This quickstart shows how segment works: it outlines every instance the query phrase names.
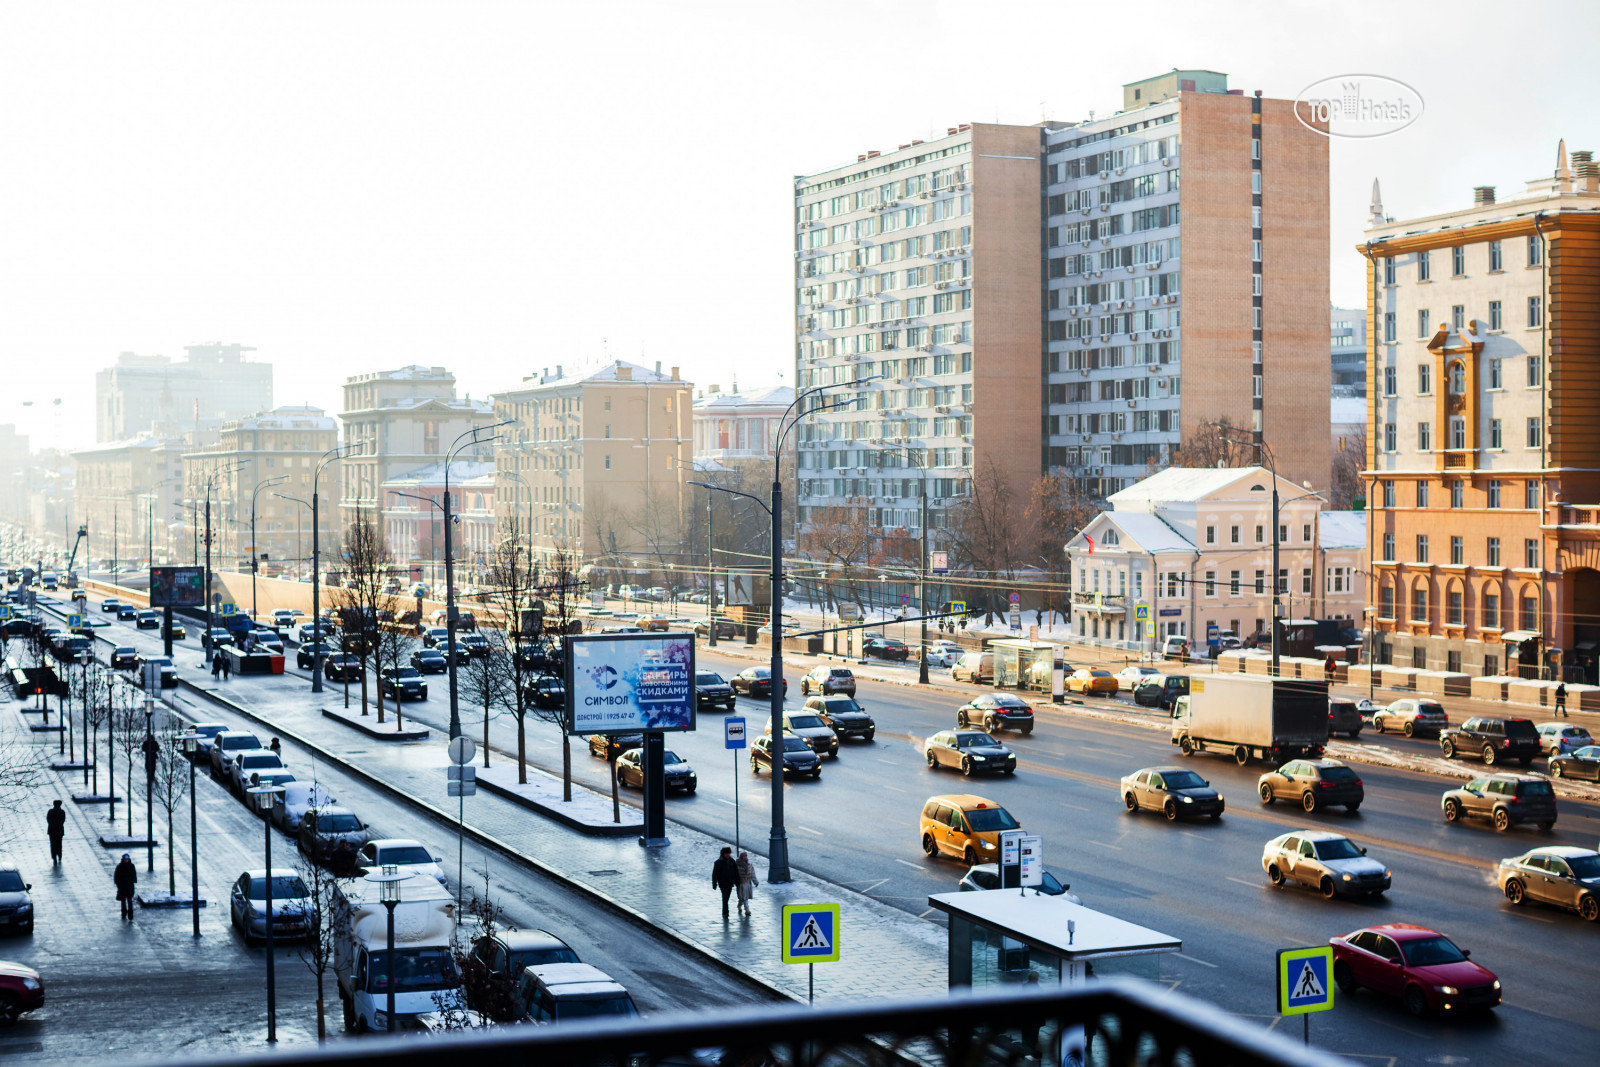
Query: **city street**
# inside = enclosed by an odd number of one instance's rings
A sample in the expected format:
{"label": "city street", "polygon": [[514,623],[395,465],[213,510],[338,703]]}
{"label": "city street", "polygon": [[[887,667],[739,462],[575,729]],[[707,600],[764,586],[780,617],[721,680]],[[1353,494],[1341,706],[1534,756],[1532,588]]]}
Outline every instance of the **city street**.
{"label": "city street", "polygon": [[[1184,953],[1164,965],[1163,978],[1172,986],[1269,1025],[1276,1021],[1265,976],[1276,949],[1314,944],[1368,924],[1402,921],[1432,926],[1453,937],[1502,978],[1506,1003],[1487,1020],[1411,1020],[1399,1006],[1359,993],[1313,1023],[1315,1042],[1346,1054],[1413,1061],[1440,1054],[1512,1058],[1535,1037],[1555,1049],[1582,1048],[1594,1037],[1586,1015],[1588,955],[1580,946],[1596,933],[1573,914],[1505,904],[1493,880],[1496,860],[1542,844],[1592,845],[1600,835],[1600,813],[1593,804],[1562,800],[1561,819],[1550,836],[1528,828],[1497,835],[1484,824],[1447,825],[1439,812],[1439,797],[1451,780],[1416,771],[1357,765],[1368,792],[1359,815],[1336,810],[1309,815],[1285,803],[1263,808],[1254,792],[1259,765],[1244,769],[1214,755],[1184,762],[1210,780],[1229,800],[1228,814],[1218,823],[1170,824],[1153,814],[1127,815],[1114,785],[1128,771],[1180,760],[1164,732],[1041,705],[1033,736],[1004,735],[1020,758],[1015,777],[973,781],[926,768],[920,742],[936,729],[954,726],[955,693],[862,680],[859,699],[879,722],[876,742],[845,741],[818,781],[798,781],[786,786],[786,817],[795,867],[921,916],[929,894],[953,890],[960,865],[924,858],[917,842],[917,814],[928,795],[972,791],[1005,805],[1027,828],[1044,833],[1046,863],[1090,905],[1184,939]],[[755,853],[765,851],[770,783],[723,748],[719,713],[702,714],[700,731],[668,738],[668,746],[692,762],[700,775],[696,794],[669,799],[668,817],[681,825],[732,841],[736,779],[741,842]],[[1394,870],[1394,889],[1373,902],[1326,901],[1305,889],[1272,889],[1261,870],[1261,848],[1269,838],[1305,825],[1347,833]],[[406,705],[406,718],[443,732],[449,715],[445,680],[433,677],[429,700]],[[534,764],[559,773],[559,737],[551,726],[530,725],[530,751]],[[1435,743],[1363,734],[1358,745],[1410,757],[1437,756]],[[234,678],[227,694],[237,700],[306,683],[301,677]],[[575,740],[572,758],[577,781],[607,790],[607,767]],[[750,650],[714,652],[701,647],[699,665],[731,674],[752,662]],[[499,759],[515,750],[514,723],[503,714],[490,725]],[[758,734],[766,720],[766,702],[743,699],[740,709]],[[189,646],[177,656],[180,670],[198,678],[199,652]],[[481,712],[463,704],[463,729],[481,737]],[[799,707],[798,664],[790,667],[791,708]],[[154,646],[154,639],[128,631],[115,640]],[[343,687],[330,686],[324,698],[338,700]]]}

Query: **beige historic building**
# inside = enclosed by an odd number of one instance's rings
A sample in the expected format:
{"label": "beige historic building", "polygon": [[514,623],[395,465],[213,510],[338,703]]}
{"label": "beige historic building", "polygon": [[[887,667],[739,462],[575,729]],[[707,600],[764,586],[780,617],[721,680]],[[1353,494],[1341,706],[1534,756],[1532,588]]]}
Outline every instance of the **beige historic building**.
{"label": "beige historic building", "polygon": [[[187,528],[182,521],[184,443],[180,437],[145,434],[127,440],[110,442],[73,452],[74,477],[71,517],[76,525],[88,524],[88,546],[78,552],[80,574],[87,570],[87,559],[116,559],[120,569],[133,562],[167,561],[169,554],[181,553],[186,560],[190,547],[175,536]],[[58,537],[63,531],[54,528],[50,533]],[[169,545],[169,532],[176,539]]]}

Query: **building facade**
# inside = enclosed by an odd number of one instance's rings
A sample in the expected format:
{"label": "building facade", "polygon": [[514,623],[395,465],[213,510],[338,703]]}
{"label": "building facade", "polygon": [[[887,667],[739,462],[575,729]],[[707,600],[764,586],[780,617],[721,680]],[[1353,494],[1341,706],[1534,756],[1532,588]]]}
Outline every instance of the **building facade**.
{"label": "building facade", "polygon": [[769,464],[778,437],[780,421],[795,399],[795,390],[786,386],[740,391],[736,385],[732,392],[723,392],[714,384],[693,402],[695,463],[708,463],[726,467],[751,464]]}
{"label": "building facade", "polygon": [[[444,581],[444,466],[441,462],[391,479],[383,484],[381,515],[386,543],[396,571],[442,590]],[[453,525],[451,555],[456,564],[456,574],[463,587],[475,580],[489,559],[494,541],[494,470],[492,462],[473,459],[453,463],[450,473],[452,511],[460,520]]]}
{"label": "building facade", "polygon": [[217,430],[224,421],[241,418],[273,406],[273,365],[248,360],[247,355],[255,349],[243,345],[214,343],[185,347],[186,359],[176,363],[165,356],[121,353],[116,364],[96,373],[96,429],[98,442],[115,442],[151,432],[169,435],[200,429]]}
{"label": "building facade", "polygon": [[[1241,468],[1168,468],[1108,498],[1113,510],[1101,513],[1066,546],[1073,575],[1073,626],[1077,636],[1129,648],[1150,647],[1161,638],[1180,634],[1203,646],[1211,627],[1245,638],[1272,631],[1272,474],[1263,467]],[[1359,619],[1366,600],[1357,576],[1365,571],[1365,522],[1359,512],[1322,512],[1319,497],[1304,486],[1279,478],[1278,581],[1283,618]],[[1136,619],[1141,603],[1147,608],[1148,622]]]}
{"label": "building facade", "polygon": [[1330,329],[1332,386],[1334,397],[1361,398],[1366,397],[1367,338],[1365,309],[1335,308],[1331,309]]}
{"label": "building facade", "polygon": [[125,441],[108,443],[71,453],[74,464],[72,520],[89,528],[88,548],[79,550],[78,559],[86,565],[88,558],[115,560],[119,565],[163,560],[185,546],[168,543],[171,531],[182,528],[180,507],[183,501],[183,443],[181,438],[147,434]]}
{"label": "building facade", "polygon": [[679,558],[687,548],[689,512],[693,505],[693,384],[681,379],[676,366],[666,372],[616,360],[595,371],[565,374],[559,366],[536,375],[529,385],[494,395],[494,421],[514,420],[495,444],[496,504],[502,524],[514,518],[520,530],[532,530],[529,539],[535,553],[547,557],[559,548],[580,559],[645,555],[661,563]]}
{"label": "building facade", "polygon": [[1397,222],[1385,216],[1376,185],[1367,241],[1356,249],[1369,261],[1368,467],[1373,578],[1370,594],[1380,662],[1487,675],[1557,676],[1593,681],[1600,638],[1600,316],[1600,173],[1588,152],[1575,153],[1570,165],[1563,144],[1551,175],[1528,183],[1523,196],[1500,202],[1491,187],[1479,187],[1469,208]]}
{"label": "building facade", "polygon": [[[494,422],[489,402],[456,397],[455,377],[444,368],[413,365],[393,370],[348,377],[343,388],[344,409],[339,416],[348,453],[341,461],[341,523],[347,526],[356,520],[358,512],[376,513],[384,507],[382,485],[395,477],[445,461],[453,443],[463,434]],[[491,446],[486,443],[462,448],[456,455],[468,459],[487,459]]]}

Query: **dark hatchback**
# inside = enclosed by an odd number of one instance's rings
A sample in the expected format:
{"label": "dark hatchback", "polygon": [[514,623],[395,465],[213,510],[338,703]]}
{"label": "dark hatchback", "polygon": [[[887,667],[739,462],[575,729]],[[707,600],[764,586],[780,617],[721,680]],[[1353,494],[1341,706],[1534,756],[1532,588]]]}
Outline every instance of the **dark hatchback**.
{"label": "dark hatchback", "polygon": [[1485,764],[1491,766],[1514,758],[1523,766],[1528,766],[1536,756],[1543,755],[1542,743],[1534,723],[1527,718],[1471,717],[1460,726],[1444,730],[1439,738],[1442,755],[1449,760],[1459,754],[1480,756]]}
{"label": "dark hatchback", "polygon": [[1323,806],[1343,805],[1347,811],[1355,812],[1364,798],[1364,785],[1359,776],[1342,762],[1330,759],[1309,760],[1303,759],[1289,762],[1276,770],[1265,773],[1258,779],[1258,792],[1264,805],[1279,799],[1297,799],[1305,811],[1312,812]]}
{"label": "dark hatchback", "polygon": [[[786,734],[781,737],[784,776],[806,775],[819,780],[822,770],[821,757],[801,738]],[[752,772],[759,774],[763,768],[771,770],[773,738],[769,735],[763,735],[756,738],[751,747],[750,764]]]}

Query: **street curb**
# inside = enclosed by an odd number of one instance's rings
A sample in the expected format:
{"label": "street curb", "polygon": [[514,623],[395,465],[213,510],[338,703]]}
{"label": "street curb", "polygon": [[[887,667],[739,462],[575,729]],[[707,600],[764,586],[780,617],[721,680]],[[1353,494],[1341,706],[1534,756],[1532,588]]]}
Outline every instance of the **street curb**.
{"label": "street curb", "polygon": [[360,722],[352,718],[326,708],[321,708],[322,716],[356,730],[378,740],[407,742],[426,740],[429,736],[429,730],[416,728],[398,730],[384,730]]}
{"label": "street curb", "polygon": [[549,807],[497,784],[480,776],[476,781],[478,787],[551,819],[571,829],[596,837],[617,837],[636,836],[643,832],[643,822],[598,825],[584,822],[566,813]]}

